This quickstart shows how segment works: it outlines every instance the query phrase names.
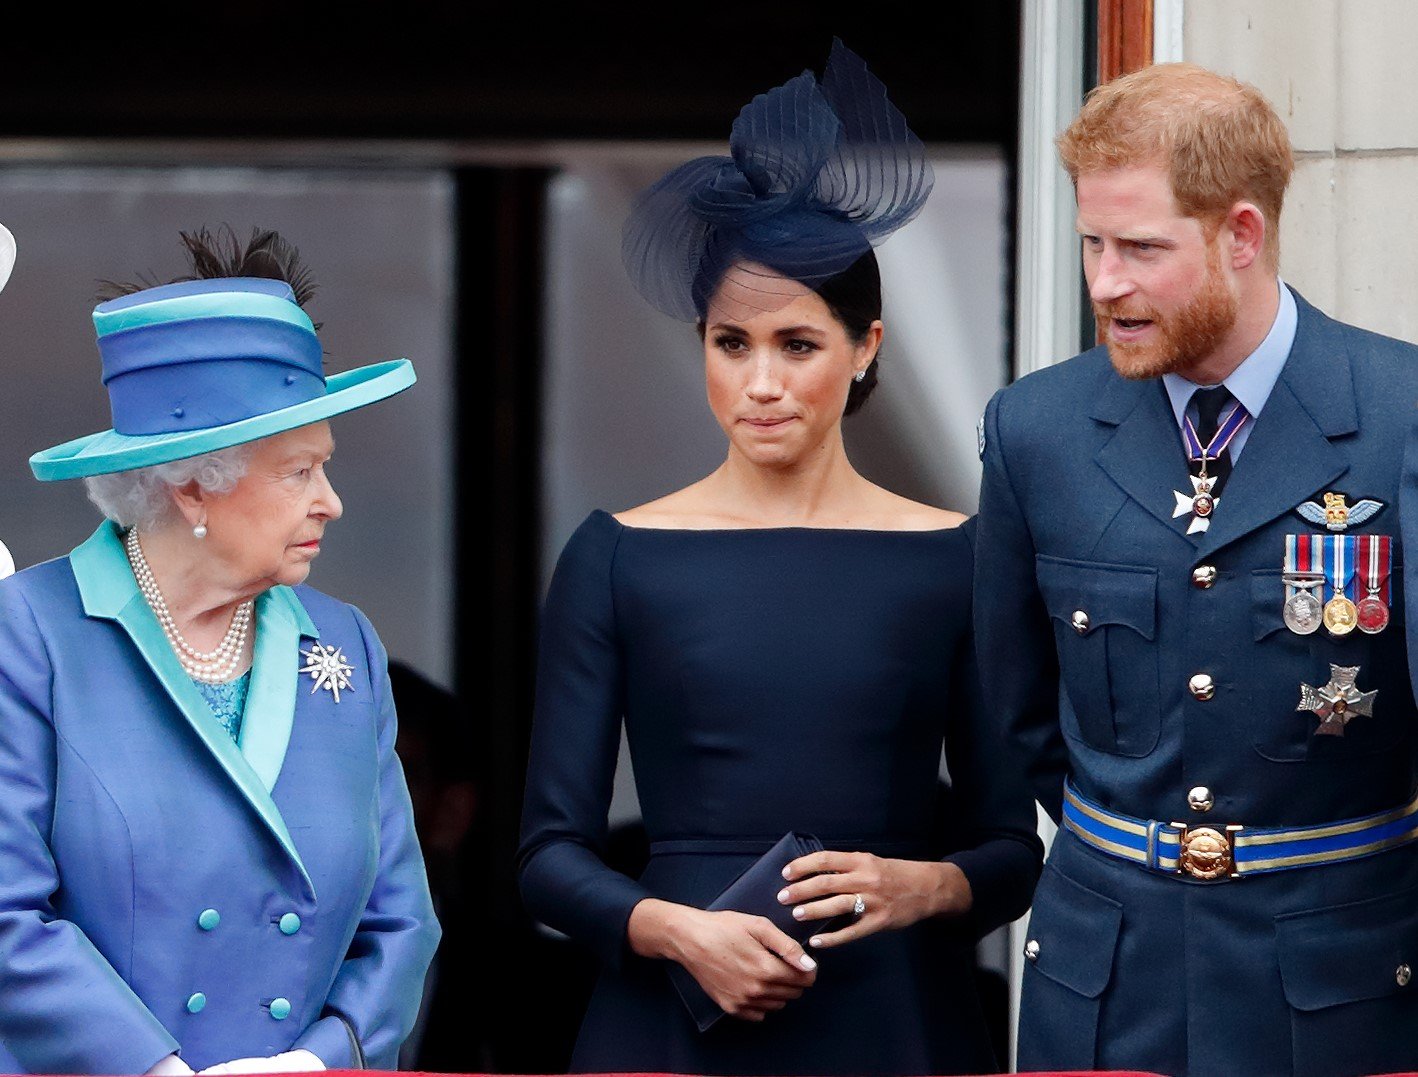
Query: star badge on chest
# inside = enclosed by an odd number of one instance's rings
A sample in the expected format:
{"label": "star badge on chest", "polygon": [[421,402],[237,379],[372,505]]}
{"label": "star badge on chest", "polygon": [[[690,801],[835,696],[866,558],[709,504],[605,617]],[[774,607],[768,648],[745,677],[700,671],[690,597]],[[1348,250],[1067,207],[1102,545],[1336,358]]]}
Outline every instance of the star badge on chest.
{"label": "star badge on chest", "polygon": [[1173,513],[1174,519],[1189,515],[1193,517],[1187,528],[1187,534],[1198,534],[1208,530],[1211,517],[1219,503],[1220,498],[1212,493],[1218,479],[1212,476],[1203,475],[1189,476],[1193,489],[1193,494],[1189,496],[1179,491],[1174,491],[1176,503]]}
{"label": "star badge on chest", "polygon": [[1303,682],[1300,687],[1301,698],[1296,710],[1312,712],[1321,719],[1315,734],[1343,736],[1347,725],[1355,716],[1371,716],[1377,691],[1362,692],[1356,688],[1356,679],[1361,667],[1342,667],[1331,663],[1331,681],[1318,689]]}
{"label": "star badge on chest", "polygon": [[313,683],[311,695],[322,688],[331,692],[335,703],[339,704],[341,691],[353,691],[351,676],[355,669],[342,654],[342,648],[315,643],[309,651],[303,650],[299,652],[306,658],[306,664],[298,673],[311,676]]}

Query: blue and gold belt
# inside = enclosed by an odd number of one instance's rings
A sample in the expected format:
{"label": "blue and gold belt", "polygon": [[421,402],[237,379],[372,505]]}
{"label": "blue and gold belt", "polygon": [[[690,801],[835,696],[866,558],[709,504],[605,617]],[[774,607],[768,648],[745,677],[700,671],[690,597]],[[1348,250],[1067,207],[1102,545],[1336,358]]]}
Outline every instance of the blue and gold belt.
{"label": "blue and gold belt", "polygon": [[1237,877],[1360,859],[1418,840],[1418,796],[1401,808],[1331,824],[1284,829],[1223,825],[1196,826],[1138,819],[1106,809],[1080,796],[1070,780],[1065,786],[1062,825],[1088,845],[1117,858],[1129,861],[1155,872],[1207,880]]}

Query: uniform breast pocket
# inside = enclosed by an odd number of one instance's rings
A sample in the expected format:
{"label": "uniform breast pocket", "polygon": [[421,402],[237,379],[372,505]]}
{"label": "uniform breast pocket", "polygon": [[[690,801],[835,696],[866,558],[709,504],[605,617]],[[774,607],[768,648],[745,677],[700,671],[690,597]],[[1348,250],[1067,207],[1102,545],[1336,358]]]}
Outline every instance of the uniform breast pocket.
{"label": "uniform breast pocket", "polygon": [[1157,588],[1156,569],[1065,560],[1041,555],[1036,560],[1036,572],[1043,598],[1054,627],[1063,683],[1076,723],[1076,735],[1089,747],[1120,756],[1143,757],[1155,750],[1160,734],[1159,666],[1155,643]]}
{"label": "uniform breast pocket", "polygon": [[[1246,695],[1249,701],[1245,716],[1254,748],[1263,758],[1280,763],[1346,758],[1392,748],[1403,736],[1412,711],[1408,703],[1407,670],[1401,600],[1396,594],[1389,626],[1376,636],[1356,630],[1345,636],[1333,637],[1323,627],[1307,636],[1290,632],[1283,619],[1285,588],[1280,570],[1254,570],[1251,575],[1252,628],[1257,649],[1245,672]],[[1299,707],[1303,683],[1318,690],[1330,681],[1333,667],[1358,668],[1356,688],[1362,692],[1377,691],[1377,695],[1361,709],[1352,713],[1341,735],[1317,734],[1321,716]]]}

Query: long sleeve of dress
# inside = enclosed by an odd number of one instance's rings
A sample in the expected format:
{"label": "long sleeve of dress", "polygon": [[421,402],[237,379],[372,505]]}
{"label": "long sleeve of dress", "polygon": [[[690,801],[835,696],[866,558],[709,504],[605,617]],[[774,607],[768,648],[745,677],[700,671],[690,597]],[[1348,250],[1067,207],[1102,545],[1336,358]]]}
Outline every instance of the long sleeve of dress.
{"label": "long sleeve of dress", "polygon": [[30,1073],[140,1073],[178,1049],[178,1044],[79,928],[58,915],[53,901],[61,882],[49,841],[55,809],[57,755],[63,748],[48,711],[52,690],[52,672],[45,645],[31,610],[17,586],[0,586],[0,1001],[0,1041]]}
{"label": "long sleeve of dress", "polygon": [[[1035,805],[1020,761],[1006,743],[1000,725],[983,700],[973,637],[967,635],[954,658],[951,681],[956,687],[955,705],[947,719],[946,760],[951,779],[956,827],[953,837],[959,849],[946,858],[961,868],[971,886],[973,897],[972,921],[981,935],[1020,916],[1027,910],[1042,869],[1043,847],[1037,834]],[[972,545],[976,537],[974,520],[964,525]]]}
{"label": "long sleeve of dress", "polygon": [[521,890],[527,908],[535,918],[591,946],[608,967],[617,968],[624,956],[628,921],[634,905],[651,894],[630,878],[609,868],[602,859],[621,732],[624,697],[622,659],[617,640],[612,575],[621,528],[612,518],[601,513],[587,520],[570,539],[556,568],[545,605],[541,629],[534,723],[518,863]]}

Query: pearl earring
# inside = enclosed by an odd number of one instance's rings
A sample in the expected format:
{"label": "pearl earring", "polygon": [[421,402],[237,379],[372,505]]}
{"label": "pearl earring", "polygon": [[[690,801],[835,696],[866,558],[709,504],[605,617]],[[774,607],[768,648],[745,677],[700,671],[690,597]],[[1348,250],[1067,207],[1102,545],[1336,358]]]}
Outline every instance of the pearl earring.
{"label": "pearl earring", "polygon": [[204,539],[208,535],[208,530],[204,522],[193,527],[192,531],[194,538],[199,540]]}
{"label": "pearl earring", "polygon": [[864,381],[866,374],[866,370],[860,370],[855,373],[853,380],[858,383]]}

